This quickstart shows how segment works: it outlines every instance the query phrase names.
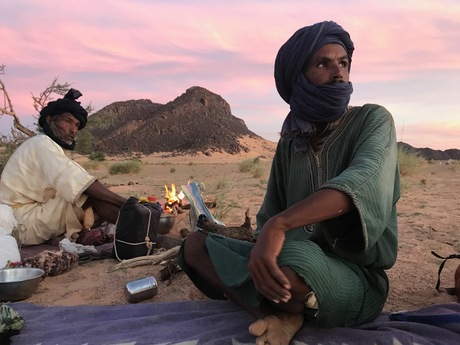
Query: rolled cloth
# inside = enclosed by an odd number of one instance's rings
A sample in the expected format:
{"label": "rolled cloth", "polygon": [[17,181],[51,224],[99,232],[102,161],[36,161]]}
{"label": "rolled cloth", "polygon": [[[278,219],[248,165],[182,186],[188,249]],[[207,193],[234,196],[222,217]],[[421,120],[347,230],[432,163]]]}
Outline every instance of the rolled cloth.
{"label": "rolled cloth", "polygon": [[44,127],[45,120],[47,116],[53,116],[65,113],[71,113],[74,117],[78,119],[80,123],[79,130],[80,130],[86,126],[88,113],[80,104],[81,103],[75,100],[82,96],[81,92],[75,89],[71,88],[66,94],[64,98],[49,102],[40,112],[39,123],[40,127]]}
{"label": "rolled cloth", "polygon": [[[308,82],[304,74],[313,56],[319,49],[328,44],[340,44],[345,50],[348,56],[350,69],[354,46],[349,34],[339,25],[332,21],[326,21],[304,27],[296,31],[281,47],[276,57],[274,72],[276,87],[282,99],[289,104],[291,110],[283,124],[280,137],[287,139],[298,136],[308,136],[315,133],[316,129],[315,123],[334,121],[344,114],[347,108],[353,88],[351,82],[346,82],[323,85],[314,85]],[[304,138],[297,140],[296,145],[300,150],[304,150],[307,144]]]}

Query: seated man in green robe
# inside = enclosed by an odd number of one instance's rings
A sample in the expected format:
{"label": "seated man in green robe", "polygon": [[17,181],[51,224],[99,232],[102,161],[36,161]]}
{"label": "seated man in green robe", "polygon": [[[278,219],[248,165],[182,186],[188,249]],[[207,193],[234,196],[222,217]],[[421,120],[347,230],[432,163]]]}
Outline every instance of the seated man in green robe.
{"label": "seated man in green robe", "polygon": [[264,201],[257,215],[255,243],[240,241],[201,231],[194,232],[185,239],[178,260],[180,265],[200,290],[210,298],[231,300],[248,310],[257,319],[248,329],[256,337],[256,344],[288,344],[305,321],[320,327],[353,326],[371,321],[381,313],[388,294],[389,282],[385,271],[393,266],[396,260],[398,244],[396,204],[400,196],[395,127],[391,114],[382,106],[371,104],[360,106],[349,106],[350,96],[353,90],[349,77],[354,45],[348,33],[335,22],[326,21],[299,29],[280,48],[275,61],[275,81],[279,95],[290,105],[290,111],[282,125],[281,134],[273,161]]}

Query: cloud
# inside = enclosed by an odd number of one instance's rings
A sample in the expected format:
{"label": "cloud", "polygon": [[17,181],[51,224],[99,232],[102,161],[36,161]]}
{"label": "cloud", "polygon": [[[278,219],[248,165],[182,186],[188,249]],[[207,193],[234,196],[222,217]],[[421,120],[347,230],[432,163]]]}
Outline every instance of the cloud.
{"label": "cloud", "polygon": [[426,147],[439,150],[454,149],[458,149],[459,143],[460,123],[444,122],[433,122],[429,123],[408,125],[398,127],[398,141],[402,141],[408,143],[412,146],[418,148],[426,148]]}
{"label": "cloud", "polygon": [[351,1],[334,0],[326,2],[318,0],[264,1],[236,0],[231,3],[206,0],[197,2],[175,0],[169,1],[96,1],[82,0],[73,6],[66,2],[18,0],[0,6],[0,36],[3,42],[0,63],[6,64],[5,73],[0,79],[5,82],[19,116],[34,115],[30,93],[38,94],[57,76],[61,82],[69,82],[84,93],[84,101],[90,101],[98,109],[116,101],[145,98],[160,103],[169,102],[192,86],[202,86],[220,95],[228,101],[235,115],[243,119],[251,130],[271,133],[274,139],[289,108],[279,97],[274,86],[273,63],[278,49],[298,28],[323,20],[335,20],[349,31],[356,46],[352,67],[352,80],[355,86],[353,101],[357,104],[369,102],[379,103],[393,109],[397,125],[428,121],[435,115],[446,121],[456,121],[458,67],[460,21],[460,5],[454,0],[432,1],[424,0],[373,2]]}

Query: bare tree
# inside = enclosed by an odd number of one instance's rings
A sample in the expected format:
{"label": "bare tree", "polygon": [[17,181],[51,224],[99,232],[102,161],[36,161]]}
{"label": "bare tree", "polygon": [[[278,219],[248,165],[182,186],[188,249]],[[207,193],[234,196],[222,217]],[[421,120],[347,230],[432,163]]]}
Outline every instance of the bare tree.
{"label": "bare tree", "polygon": [[[72,84],[66,82],[66,83],[62,84],[58,83],[58,77],[55,77],[49,86],[42,92],[41,92],[39,96],[35,96],[31,93],[33,101],[34,109],[39,113],[45,107],[48,102],[53,101],[52,94],[54,93],[63,96],[67,93],[70,88]],[[85,107],[85,109],[90,115],[94,111],[94,107],[90,104]]]}
{"label": "bare tree", "polygon": [[58,83],[58,77],[54,77],[53,81],[51,83],[44,91],[39,94],[39,96],[35,96],[31,93],[34,109],[39,113],[45,107],[47,103],[53,100],[52,94],[54,93],[59,95],[64,96],[70,88],[72,84],[66,83],[62,84]]}
{"label": "bare tree", "polygon": [[[2,91],[4,95],[5,102],[4,107],[0,107],[0,116],[4,115],[8,115],[13,117],[14,124],[14,128],[21,132],[22,133],[30,137],[34,136],[36,133],[32,131],[26,127],[22,125],[19,119],[19,118],[14,110],[11,100],[2,81],[0,79],[0,91]],[[14,137],[14,133],[13,131],[13,135]]]}
{"label": "bare tree", "polygon": [[[47,88],[37,96],[31,93],[34,109],[39,113],[48,102],[49,102],[55,99],[51,95],[56,94],[64,96],[70,88],[71,84],[66,82],[62,84],[58,82],[58,77],[55,77]],[[24,138],[24,136],[15,132],[14,129],[24,134],[28,137],[32,137],[36,134],[35,132],[22,125],[19,118],[15,112],[10,98],[3,82],[0,79],[0,91],[3,92],[5,100],[5,106],[0,108],[0,116],[7,115],[14,117],[14,126],[12,130],[13,139],[16,141]],[[90,114],[94,109],[91,103],[85,108]]]}

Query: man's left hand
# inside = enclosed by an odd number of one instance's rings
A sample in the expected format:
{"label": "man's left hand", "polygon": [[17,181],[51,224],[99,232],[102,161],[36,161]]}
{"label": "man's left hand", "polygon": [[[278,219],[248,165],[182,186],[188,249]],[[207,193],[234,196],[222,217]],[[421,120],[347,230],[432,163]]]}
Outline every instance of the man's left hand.
{"label": "man's left hand", "polygon": [[257,290],[268,299],[276,303],[289,301],[291,297],[290,289],[291,285],[284,273],[280,269],[277,263],[277,258],[281,251],[285,238],[285,231],[276,226],[276,222],[271,219],[263,227],[251,252],[248,266],[251,277]]}

